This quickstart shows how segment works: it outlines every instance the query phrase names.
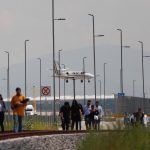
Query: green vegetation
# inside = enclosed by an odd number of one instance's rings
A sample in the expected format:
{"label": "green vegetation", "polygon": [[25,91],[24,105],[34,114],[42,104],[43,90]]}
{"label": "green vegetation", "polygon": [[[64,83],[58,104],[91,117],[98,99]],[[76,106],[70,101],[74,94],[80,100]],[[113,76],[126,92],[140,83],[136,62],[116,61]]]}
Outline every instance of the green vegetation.
{"label": "green vegetation", "polygon": [[140,128],[141,127],[133,129],[132,129],[124,131],[119,130],[115,132],[103,133],[92,133],[88,135],[86,139],[82,142],[79,148],[79,150],[150,150],[150,132],[148,129]]}
{"label": "green vegetation", "polygon": [[[53,122],[53,121],[52,117],[48,116],[25,116],[23,119],[23,129],[26,130],[57,130],[58,128],[57,122],[55,125]],[[13,117],[8,115],[5,115],[5,120],[4,124],[5,128],[5,131],[8,131],[13,129]]]}

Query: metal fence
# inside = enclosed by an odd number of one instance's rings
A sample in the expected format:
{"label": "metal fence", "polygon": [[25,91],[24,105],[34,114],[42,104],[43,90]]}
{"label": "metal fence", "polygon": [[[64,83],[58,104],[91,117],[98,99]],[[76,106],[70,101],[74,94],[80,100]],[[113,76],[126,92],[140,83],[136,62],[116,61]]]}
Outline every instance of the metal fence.
{"label": "metal fence", "polygon": [[114,100],[114,113],[120,114],[124,114],[126,112],[130,113],[137,112],[138,108],[142,108],[142,111],[148,114],[150,114],[150,99],[145,98],[145,99],[137,97],[116,97]]}

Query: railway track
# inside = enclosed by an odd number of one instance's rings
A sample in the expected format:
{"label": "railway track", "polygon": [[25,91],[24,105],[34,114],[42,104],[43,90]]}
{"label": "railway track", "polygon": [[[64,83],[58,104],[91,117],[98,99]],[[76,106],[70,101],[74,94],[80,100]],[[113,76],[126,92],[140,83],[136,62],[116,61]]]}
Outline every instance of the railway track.
{"label": "railway track", "polygon": [[[39,136],[49,135],[64,134],[71,134],[86,133],[90,133],[91,131],[84,130],[76,131],[53,131],[45,130],[43,131],[25,131],[17,133],[10,132],[6,132],[2,134],[0,134],[0,141],[9,139],[13,139],[26,137]],[[111,132],[123,132],[126,130],[101,130],[99,131],[93,131],[96,132],[104,133]]]}
{"label": "railway track", "polygon": [[4,133],[0,134],[0,141],[10,139],[12,139],[24,137],[39,136],[48,135],[63,134],[73,134],[82,133],[86,133],[88,132],[84,130],[80,131],[50,131],[46,130],[48,131],[25,131],[17,133],[9,132]]}

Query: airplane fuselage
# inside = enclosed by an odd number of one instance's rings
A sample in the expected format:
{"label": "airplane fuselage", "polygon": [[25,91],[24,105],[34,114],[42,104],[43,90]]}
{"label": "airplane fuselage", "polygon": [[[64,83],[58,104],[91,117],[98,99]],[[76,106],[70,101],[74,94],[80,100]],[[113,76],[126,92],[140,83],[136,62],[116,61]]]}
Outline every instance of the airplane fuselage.
{"label": "airplane fuselage", "polygon": [[75,79],[85,80],[83,79],[89,80],[95,77],[93,76],[95,75],[89,74],[91,73],[86,73],[85,71],[85,73],[82,71],[62,71],[64,72],[60,72],[60,78],[65,79],[73,79],[77,80]]}

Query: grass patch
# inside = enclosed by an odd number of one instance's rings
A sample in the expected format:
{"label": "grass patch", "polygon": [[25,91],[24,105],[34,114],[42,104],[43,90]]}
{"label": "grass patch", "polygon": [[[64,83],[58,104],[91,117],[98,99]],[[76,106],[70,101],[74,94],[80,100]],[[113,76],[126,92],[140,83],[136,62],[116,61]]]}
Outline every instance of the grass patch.
{"label": "grass patch", "polygon": [[115,132],[103,133],[93,133],[89,134],[85,140],[80,145],[78,150],[150,150],[150,132],[148,129],[142,128],[138,127],[140,128],[130,129],[132,130],[121,131],[119,130]]}
{"label": "grass patch", "polygon": [[[54,124],[51,117],[49,115],[48,117],[44,116],[25,116],[23,119],[23,130],[58,130],[58,128],[57,123]],[[13,129],[13,118],[12,116],[8,116],[6,115],[4,124],[5,130],[6,131],[14,130]]]}

